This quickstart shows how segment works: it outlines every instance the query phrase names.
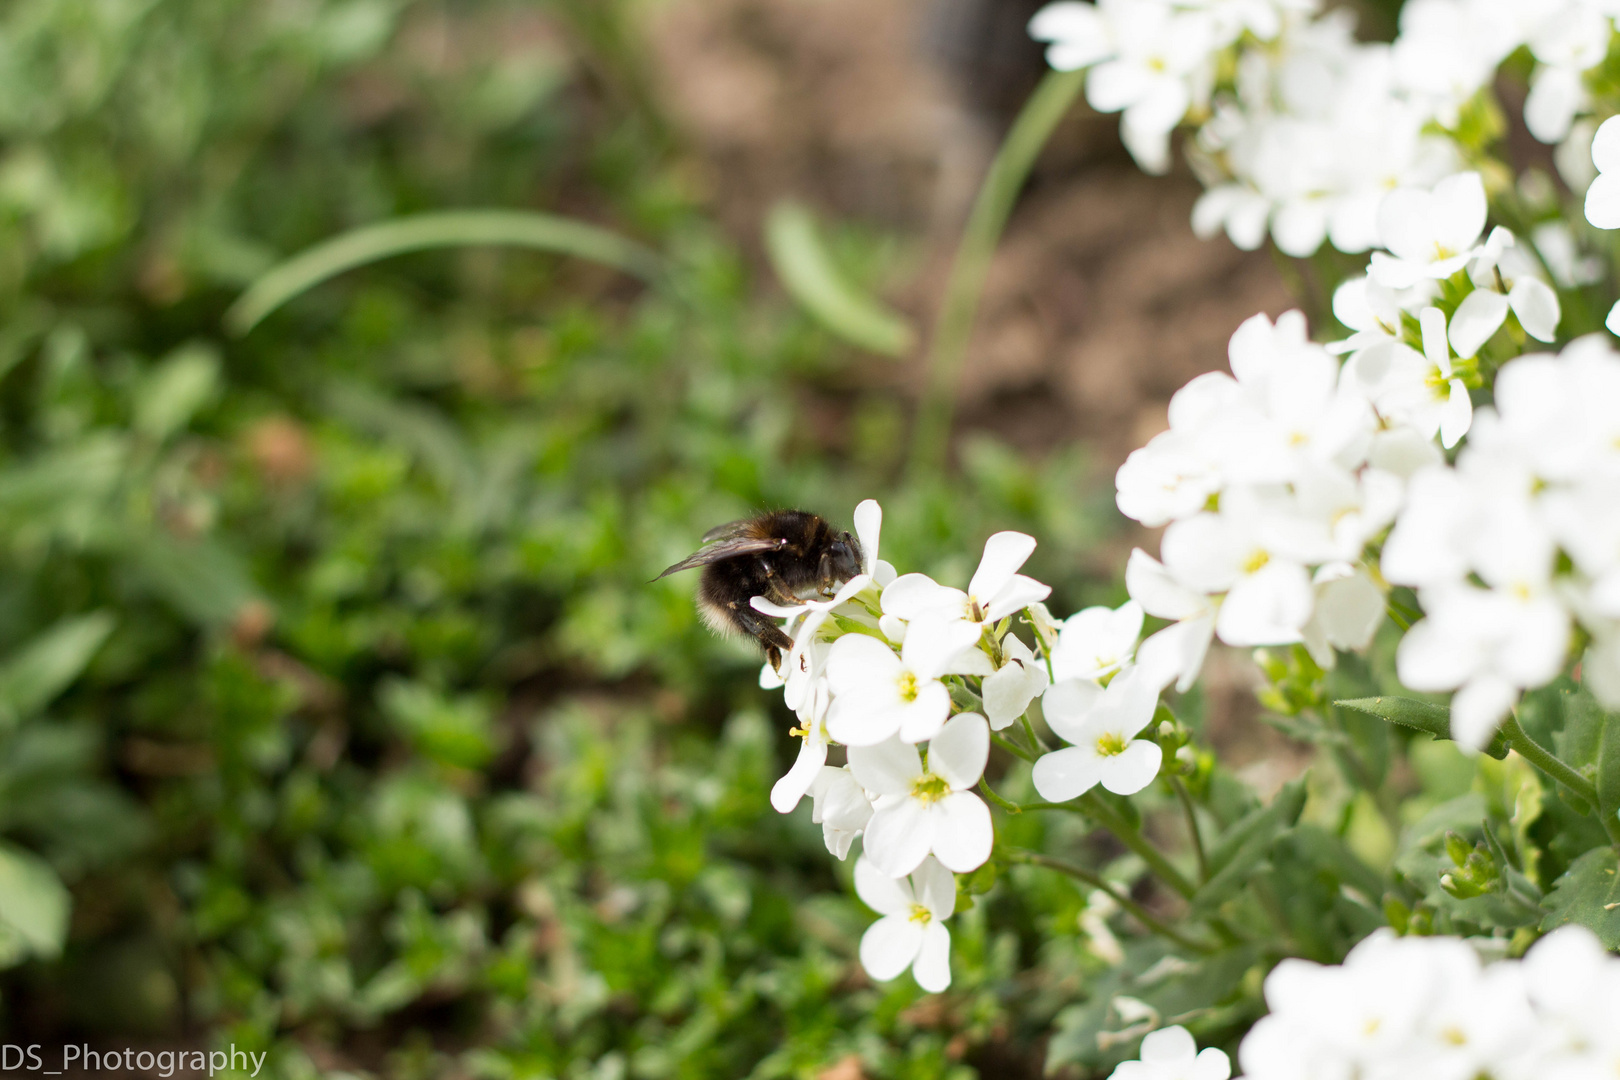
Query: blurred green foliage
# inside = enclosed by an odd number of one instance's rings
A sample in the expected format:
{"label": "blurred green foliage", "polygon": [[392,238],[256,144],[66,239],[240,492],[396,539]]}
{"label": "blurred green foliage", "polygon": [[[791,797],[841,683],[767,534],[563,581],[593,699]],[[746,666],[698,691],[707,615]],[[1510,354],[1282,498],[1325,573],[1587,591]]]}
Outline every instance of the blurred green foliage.
{"label": "blurred green foliage", "polygon": [[[907,399],[861,378],[857,356],[758,289],[756,272],[708,221],[679,146],[655,112],[618,0],[15,0],[0,13],[0,958],[0,1018],[7,1041],[156,1039],[270,1049],[275,1075],[664,1077],[813,1075],[856,1054],[869,1077],[1012,1075],[1038,1061],[1038,1032],[1080,989],[1079,891],[1038,874],[955,921],[957,987],[927,1004],[908,980],[874,989],[851,955],[866,920],[802,810],[786,820],[769,811],[768,787],[788,759],[787,717],[755,684],[758,654],[701,629],[684,579],[647,583],[709,527],[761,505],[803,505],[840,519],[869,494],[885,502],[884,555],[905,566],[965,579],[984,534],[1013,526],[1043,539],[1034,569],[1071,607],[1109,587],[1086,580],[1080,555],[1097,537],[1096,489],[1074,452],[1035,465],[983,437],[963,443],[959,476],[897,485]],[[276,261],[347,229],[415,212],[469,207],[535,208],[590,220],[662,251],[675,269],[657,290],[597,266],[526,253],[471,250],[408,255],[320,286],[238,340],[220,325],[229,302]],[[856,275],[879,280],[892,245],[874,240]]]}

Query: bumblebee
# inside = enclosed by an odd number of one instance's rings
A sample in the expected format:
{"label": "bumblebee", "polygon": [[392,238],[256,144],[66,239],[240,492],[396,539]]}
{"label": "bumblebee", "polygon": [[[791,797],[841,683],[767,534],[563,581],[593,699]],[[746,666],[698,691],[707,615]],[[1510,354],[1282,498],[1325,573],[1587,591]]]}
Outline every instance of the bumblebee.
{"label": "bumblebee", "polygon": [[782,605],[801,603],[815,595],[831,596],[842,584],[860,573],[862,555],[858,541],[847,531],[840,531],[820,516],[802,510],[776,510],[716,527],[703,536],[699,551],[666,569],[658,578],[699,566],[705,568],[698,587],[697,606],[704,620],[713,631],[724,636],[740,632],[759,641],[773,667],[780,668],[782,655],[793,643],[773,619],[753,609],[749,600],[758,595]]}

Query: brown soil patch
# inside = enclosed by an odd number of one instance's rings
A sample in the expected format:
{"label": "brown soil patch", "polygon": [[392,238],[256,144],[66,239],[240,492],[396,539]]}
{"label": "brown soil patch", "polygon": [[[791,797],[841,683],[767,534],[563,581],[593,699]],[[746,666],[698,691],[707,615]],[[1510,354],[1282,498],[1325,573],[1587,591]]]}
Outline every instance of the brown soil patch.
{"label": "brown soil patch", "polygon": [[[667,0],[646,24],[658,96],[694,150],[722,221],[747,244],[756,243],[764,211],[785,195],[808,199],[831,217],[864,220],[922,239],[928,252],[922,272],[889,299],[927,325],[960,224],[1009,115],[1042,71],[1038,54],[1021,31],[1034,0]],[[974,340],[961,377],[961,427],[989,430],[1027,452],[1079,440],[1107,470],[1164,425],[1164,406],[1175,389],[1200,372],[1225,366],[1226,340],[1242,319],[1262,310],[1274,315],[1293,304],[1267,254],[1239,252],[1223,239],[1198,241],[1188,223],[1198,184],[1184,170],[1162,179],[1138,171],[1119,146],[1115,119],[1080,107],[1059,131],[1015,214],[991,273]],[[883,366],[873,376],[917,386],[915,365]]]}

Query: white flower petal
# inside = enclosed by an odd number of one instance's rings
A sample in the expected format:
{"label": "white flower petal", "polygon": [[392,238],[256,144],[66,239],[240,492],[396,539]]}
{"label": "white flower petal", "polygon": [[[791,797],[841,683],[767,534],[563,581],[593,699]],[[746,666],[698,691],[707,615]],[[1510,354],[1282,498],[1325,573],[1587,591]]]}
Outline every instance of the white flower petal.
{"label": "white flower petal", "polygon": [[1051,587],[1021,574],[1016,574],[988,601],[985,614],[987,622],[997,622],[1007,616],[1023,610],[1031,605],[1045,600],[1051,593]]}
{"label": "white flower petal", "polygon": [[1470,681],[1453,696],[1450,717],[1452,736],[1458,744],[1476,750],[1482,749],[1518,699],[1519,691],[1505,680],[1483,674]]}
{"label": "white flower petal", "polygon": [[982,632],[977,624],[961,621],[939,621],[932,618],[910,623],[901,652],[902,663],[921,679],[932,679],[943,673],[950,662],[955,656],[978,641]]}
{"label": "white flower petal", "polygon": [[1620,172],[1603,172],[1596,177],[1586,191],[1584,207],[1587,220],[1595,227],[1605,229],[1620,228]]}
{"label": "white flower petal", "polygon": [[898,735],[902,741],[913,744],[934,738],[940,731],[950,713],[950,698],[948,689],[941,683],[933,682],[919,687],[916,700],[899,707],[900,721]]}
{"label": "white flower petal", "polygon": [[773,787],[770,798],[772,806],[780,813],[787,813],[794,809],[818,776],[827,756],[827,743],[810,737],[802,741],[795,763],[785,775],[781,777]]}
{"label": "white flower petal", "polygon": [[848,761],[853,777],[867,790],[885,796],[909,795],[913,785],[923,774],[921,759],[915,746],[896,739],[890,739],[872,746],[849,746]]}
{"label": "white flower petal", "polygon": [[928,992],[937,993],[948,989],[951,979],[949,962],[950,936],[948,929],[935,919],[923,927],[922,937],[913,966],[913,975],[920,988]]}
{"label": "white flower petal", "polygon": [[928,809],[933,822],[931,841],[933,852],[943,866],[958,873],[972,872],[988,860],[993,846],[994,832],[989,808],[978,795],[966,790],[951,793]]}
{"label": "white flower petal", "polygon": [[994,597],[1005,587],[1034,551],[1037,543],[1033,537],[1012,530],[993,534],[986,542],[981,561],[969,584],[968,594],[986,602]]}
{"label": "white flower petal", "polygon": [[1177,1064],[1192,1060],[1198,1052],[1195,1040],[1184,1027],[1177,1025],[1154,1031],[1145,1036],[1142,1041],[1139,1056],[1143,1062]]}
{"label": "white flower petal", "polygon": [[935,815],[918,800],[907,797],[895,797],[876,808],[865,832],[865,851],[878,870],[893,877],[902,877],[914,871],[934,845]]}
{"label": "white flower petal", "polygon": [[861,938],[859,953],[862,966],[872,979],[881,982],[896,978],[910,966],[922,947],[924,928],[905,914],[886,915],[868,928]]}
{"label": "white flower petal", "polygon": [[901,669],[901,660],[888,646],[867,634],[851,633],[841,637],[832,644],[827,659],[827,675],[831,691],[837,697],[862,692],[874,682],[898,679]]}
{"label": "white flower petal", "polygon": [[1471,426],[1473,413],[1471,401],[1467,389],[1460,379],[1450,379],[1448,386],[1449,394],[1441,410],[1440,431],[1442,445],[1448,449],[1454,447],[1467,433]]}
{"label": "white flower petal", "polygon": [[857,860],[854,869],[854,883],[857,895],[864,904],[880,915],[909,915],[915,901],[912,884],[905,878],[892,878],[884,874],[875,867],[869,858],[863,857]]}
{"label": "white flower petal", "polygon": [[956,881],[954,875],[933,856],[924,859],[911,878],[915,890],[916,902],[927,908],[935,920],[942,920],[951,916],[955,909],[956,893]]}
{"label": "white flower petal", "polygon": [[1161,747],[1155,742],[1138,739],[1129,743],[1122,753],[1105,760],[1101,780],[1102,786],[1117,795],[1132,795],[1147,787],[1158,775],[1163,755]]}
{"label": "white flower petal", "polygon": [[863,571],[868,575],[874,575],[878,558],[882,519],[882,510],[876,500],[868,499],[858,504],[853,515],[853,523],[862,552],[863,560]]}
{"label": "white flower petal", "polygon": [[1177,620],[1189,618],[1208,611],[1210,607],[1209,599],[1204,593],[1193,590],[1173,577],[1161,563],[1141,549],[1133,549],[1128,561],[1126,571],[1126,584],[1129,595],[1149,614],[1162,618]]}
{"label": "white flower petal", "polygon": [[1509,297],[1487,289],[1477,289],[1464,298],[1454,314],[1448,330],[1450,344],[1460,357],[1472,357],[1504,322],[1509,308]]}
{"label": "white flower petal", "polygon": [[1084,736],[1084,723],[1102,701],[1105,690],[1097,683],[1089,680],[1063,679],[1053,684],[1043,695],[1042,713],[1047,723],[1057,735],[1073,743]]}
{"label": "white flower petal", "polygon": [[1620,173],[1620,126],[1615,117],[1610,117],[1601,124],[1594,135],[1591,146],[1591,158],[1594,165],[1600,172],[1611,172]]}
{"label": "white flower petal", "polygon": [[1043,799],[1053,802],[1064,802],[1077,797],[1094,787],[1102,777],[1104,760],[1097,755],[1093,746],[1071,746],[1044,755],[1034,763],[1032,774],[1034,786]]}
{"label": "white flower petal", "polygon": [[969,789],[978,783],[988,759],[990,744],[989,730],[985,717],[975,713],[962,713],[950,719],[929,744],[928,770],[946,780],[953,790]]}
{"label": "white flower petal", "polygon": [[1555,338],[1561,312],[1556,292],[1548,284],[1535,278],[1524,277],[1516,280],[1509,294],[1509,301],[1516,316],[1528,335],[1542,342],[1552,342]]}
{"label": "white flower petal", "polygon": [[924,574],[912,573],[897,577],[882,590],[881,607],[884,613],[911,620],[927,617],[946,611],[958,613],[965,608],[966,594],[939,584]]}

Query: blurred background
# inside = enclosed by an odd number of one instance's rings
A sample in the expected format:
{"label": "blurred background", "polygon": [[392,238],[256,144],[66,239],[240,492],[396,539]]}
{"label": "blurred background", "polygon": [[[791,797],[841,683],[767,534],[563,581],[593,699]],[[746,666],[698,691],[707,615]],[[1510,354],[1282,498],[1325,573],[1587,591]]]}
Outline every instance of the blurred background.
{"label": "blurred background", "polygon": [[[1323,299],[1293,295],[1272,257],[1191,236],[1192,176],[1143,177],[1118,144],[1115,120],[1075,107],[1037,165],[994,261],[959,384],[947,466],[907,465],[909,429],[924,379],[922,348],[968,208],[999,140],[1045,66],[1023,31],[1029,0],[8,0],[0,17],[0,1042],[272,1051],[266,1073],[288,1077],[1033,1077],[1065,1060],[1052,1020],[1083,997],[1087,956],[1034,933],[1074,925],[1081,893],[1044,877],[989,894],[954,923],[956,982],[946,996],[866,981],[852,953],[868,915],[801,808],[778,817],[766,795],[795,750],[781,699],[757,688],[758,652],[710,637],[694,616],[691,575],[647,583],[712,526],[764,506],[804,506],[843,524],[861,497],[884,503],[883,555],[898,565],[965,581],[989,532],[1022,528],[1041,539],[1030,572],[1055,585],[1054,612],[1124,599],[1118,578],[1133,540],[1112,506],[1112,469],[1164,423],[1164,401],[1196,372],[1224,365],[1227,336],[1248,315]],[[244,333],[226,329],[230,304],[281,260],[348,230],[413,214],[466,208],[546,211],[606,228],[661,253],[655,284],[588,261],[508,248],[459,246],[381,260],[308,289]],[[831,268],[884,306],[894,348],[862,348],[804,311],[781,281],[794,260]],[[1252,705],[1243,668],[1216,660],[1205,694],[1210,729],[1235,731]],[[1277,750],[1231,738],[1236,765]],[[1391,11],[1370,9],[1363,28],[1387,31]]]}

